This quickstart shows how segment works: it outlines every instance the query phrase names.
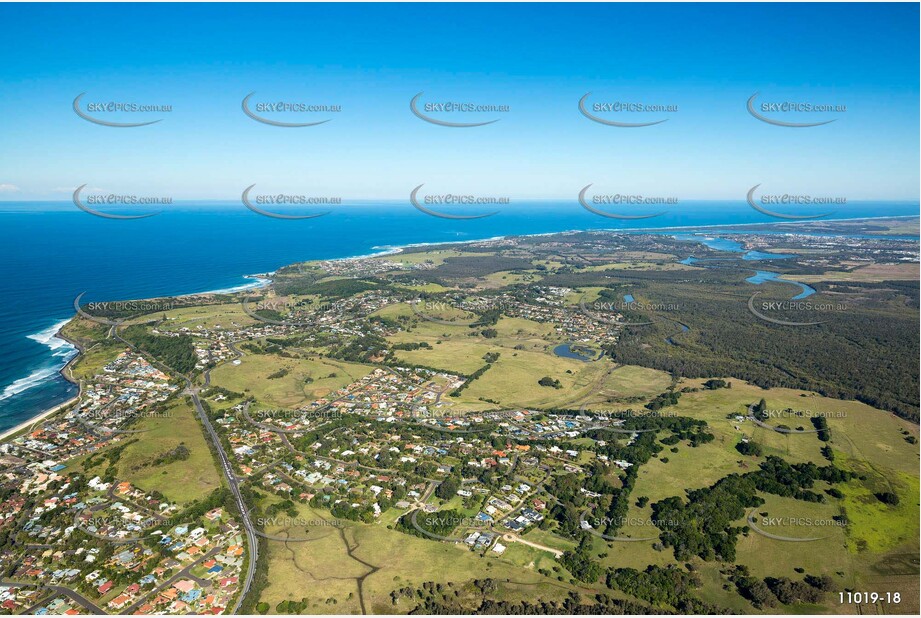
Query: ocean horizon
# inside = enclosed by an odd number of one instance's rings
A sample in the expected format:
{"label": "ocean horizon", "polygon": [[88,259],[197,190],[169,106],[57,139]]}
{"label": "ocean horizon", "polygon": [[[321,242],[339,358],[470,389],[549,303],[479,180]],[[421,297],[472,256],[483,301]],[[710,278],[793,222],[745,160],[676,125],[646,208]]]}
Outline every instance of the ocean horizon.
{"label": "ocean horizon", "polygon": [[[617,213],[655,212],[672,209],[659,217],[634,220],[611,219],[588,212],[575,201],[530,200],[499,208],[497,215],[474,220],[451,220],[426,215],[403,201],[357,201],[334,207],[298,207],[297,214],[331,211],[327,216],[303,220],[284,220],[257,215],[238,202],[216,201],[182,201],[162,207],[162,213],[145,219],[111,220],[81,212],[70,202],[0,202],[0,251],[3,255],[0,287],[4,298],[21,300],[0,305],[0,417],[1,432],[75,396],[77,388],[62,377],[60,370],[77,353],[75,347],[54,335],[73,315],[73,298],[85,292],[84,301],[122,300],[239,290],[261,284],[250,277],[299,261],[351,258],[391,252],[405,247],[475,241],[508,236],[548,234],[582,230],[643,231],[707,228],[787,222],[757,213],[744,201],[693,200],[667,206],[603,206],[598,208]],[[919,216],[919,201],[863,201],[837,205],[824,221]],[[465,206],[465,213],[490,212],[498,208]],[[118,213],[131,214],[145,212],[139,209]],[[440,209],[455,214],[459,209]]]}

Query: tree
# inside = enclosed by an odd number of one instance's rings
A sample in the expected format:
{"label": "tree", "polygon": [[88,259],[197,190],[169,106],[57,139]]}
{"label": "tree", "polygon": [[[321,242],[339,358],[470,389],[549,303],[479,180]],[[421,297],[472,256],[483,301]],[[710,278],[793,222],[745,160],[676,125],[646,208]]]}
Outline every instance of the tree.
{"label": "tree", "polygon": [[442,500],[449,500],[455,496],[461,484],[459,479],[454,476],[449,476],[436,487],[435,491],[435,495]]}
{"label": "tree", "polygon": [[545,376],[538,381],[538,384],[545,387],[552,387],[558,389],[562,388],[561,383],[557,380],[549,376]]}
{"label": "tree", "polygon": [[875,494],[876,497],[879,501],[889,505],[899,505],[899,498],[895,493],[891,492],[880,492]]}
{"label": "tree", "polygon": [[761,446],[753,442],[741,442],[737,444],[735,448],[740,453],[744,455],[751,456],[761,456],[763,453]]}

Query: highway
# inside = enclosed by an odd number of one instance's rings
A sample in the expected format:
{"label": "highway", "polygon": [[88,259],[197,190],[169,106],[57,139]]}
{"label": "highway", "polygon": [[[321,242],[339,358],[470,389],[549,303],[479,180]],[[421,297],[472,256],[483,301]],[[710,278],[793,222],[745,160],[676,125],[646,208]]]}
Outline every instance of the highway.
{"label": "highway", "polygon": [[219,457],[221,466],[230,488],[237,502],[240,517],[246,533],[249,551],[248,568],[234,607],[230,613],[236,614],[243,600],[250,590],[255,573],[259,552],[258,542],[252,522],[235,474],[230,461],[217,434],[205,412],[198,395],[198,389],[193,387],[189,381],[188,393],[191,397],[197,412],[212,442]]}
{"label": "highway", "polygon": [[[248,550],[248,567],[234,606],[229,613],[237,614],[240,606],[251,588],[255,573],[259,552],[258,540],[255,533],[255,529],[249,516],[249,512],[239,487],[239,483],[227,454],[202,405],[199,396],[199,390],[188,377],[164,365],[137,348],[118,334],[117,326],[112,326],[110,332],[112,336],[131,348],[145,356],[149,362],[169,374],[177,374],[186,382],[187,387],[184,393],[189,395],[192,400],[197,413],[211,441],[220,460],[220,466],[237,503],[240,518],[246,533]],[[204,375],[205,386],[210,384],[210,370],[205,370]]]}

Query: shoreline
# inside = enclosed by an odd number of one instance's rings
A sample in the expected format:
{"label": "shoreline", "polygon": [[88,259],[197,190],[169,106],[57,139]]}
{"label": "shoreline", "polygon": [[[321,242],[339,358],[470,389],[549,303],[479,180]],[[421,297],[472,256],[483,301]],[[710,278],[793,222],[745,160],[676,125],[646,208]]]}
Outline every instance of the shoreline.
{"label": "shoreline", "polygon": [[[737,228],[747,229],[764,226],[787,225],[793,226],[823,223],[836,223],[919,218],[919,215],[882,216],[824,220],[820,221],[784,221],[748,224],[717,224],[702,226],[677,226],[657,228],[612,228],[581,230],[577,229],[529,234],[509,234],[480,239],[423,243],[412,243],[396,246],[379,246],[380,251],[374,253],[321,260],[305,260],[305,262],[326,261],[339,261],[369,259],[404,253],[406,249],[452,245],[460,245],[520,238],[540,237],[557,235],[599,232],[630,233],[667,233],[682,230],[697,230]],[[133,300],[152,300],[166,298],[184,298],[217,294],[230,294],[252,289],[260,289],[272,284],[275,271],[263,273],[242,275],[245,279],[255,279],[253,283],[228,288],[192,293]],[[79,392],[74,398],[39,413],[15,427],[0,433],[0,443],[26,428],[51,416],[78,400],[81,393]],[[85,350],[79,343],[69,339],[62,334],[63,326],[53,335],[76,347],[77,352],[58,372],[69,382],[79,385],[72,375],[68,375],[68,369],[82,357]],[[792,231],[785,233],[797,233]]]}
{"label": "shoreline", "polygon": [[54,415],[63,409],[68,407],[79,400],[80,395],[79,392],[76,396],[49,409],[23,422],[18,425],[3,432],[0,436],[0,442],[4,441],[15,436],[24,430]]}
{"label": "shoreline", "polygon": [[[507,234],[478,239],[451,241],[441,241],[424,243],[410,243],[393,247],[381,246],[382,251],[372,254],[339,258],[334,258],[327,260],[306,260],[309,261],[332,261],[364,259],[402,253],[407,249],[469,244],[518,238],[540,237],[567,234],[607,232],[630,234],[635,233],[671,233],[675,231],[700,230],[738,228],[745,231],[758,227],[782,225],[807,225],[821,223],[840,223],[897,219],[921,219],[921,214],[913,214],[835,219],[826,219],[819,221],[778,221],[774,222],[719,224],[638,228],[615,228],[575,229],[525,234]],[[782,233],[798,233],[793,231],[783,231]],[[843,237],[849,234],[838,234]]]}
{"label": "shoreline", "polygon": [[0,443],[24,430],[54,415],[60,411],[79,401],[82,391],[82,385],[72,376],[72,366],[83,356],[85,349],[80,343],[65,336],[62,332],[63,326],[55,332],[54,336],[67,342],[75,348],[76,352],[57,373],[70,383],[78,386],[78,393],[68,400],[41,412],[15,426],[0,433]]}

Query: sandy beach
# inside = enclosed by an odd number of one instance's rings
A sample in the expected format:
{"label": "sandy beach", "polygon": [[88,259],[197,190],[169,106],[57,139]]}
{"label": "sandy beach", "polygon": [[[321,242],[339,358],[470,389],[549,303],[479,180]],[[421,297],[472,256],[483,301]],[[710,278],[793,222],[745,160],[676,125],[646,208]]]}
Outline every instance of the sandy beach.
{"label": "sandy beach", "polygon": [[0,435],[0,441],[5,440],[23,430],[38,423],[79,400],[79,394],[71,399],[56,406],[6,431]]}

